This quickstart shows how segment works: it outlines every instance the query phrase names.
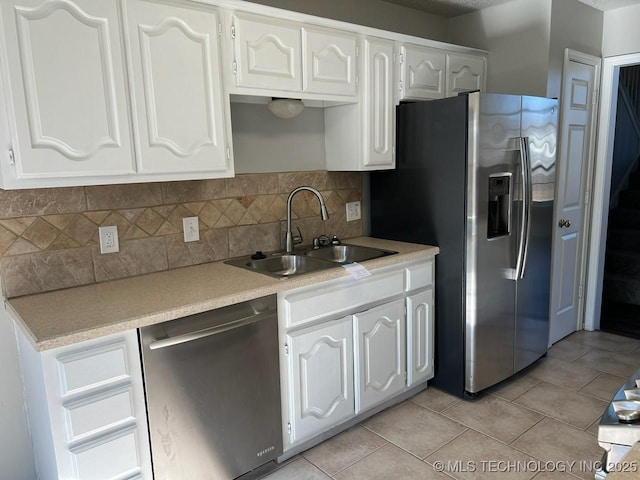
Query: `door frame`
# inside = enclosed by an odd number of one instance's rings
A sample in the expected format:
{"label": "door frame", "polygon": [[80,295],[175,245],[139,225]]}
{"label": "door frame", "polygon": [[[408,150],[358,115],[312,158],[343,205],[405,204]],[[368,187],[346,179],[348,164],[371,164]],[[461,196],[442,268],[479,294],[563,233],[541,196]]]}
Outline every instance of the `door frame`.
{"label": "door frame", "polygon": [[591,226],[588,263],[588,280],[585,301],[585,330],[598,330],[600,326],[600,319],[604,271],[604,264],[608,223],[609,201],[614,142],[615,136],[615,121],[617,110],[617,99],[619,72],[620,67],[640,64],[640,53],[628,54],[604,58],[602,71],[600,113],[593,191]]}

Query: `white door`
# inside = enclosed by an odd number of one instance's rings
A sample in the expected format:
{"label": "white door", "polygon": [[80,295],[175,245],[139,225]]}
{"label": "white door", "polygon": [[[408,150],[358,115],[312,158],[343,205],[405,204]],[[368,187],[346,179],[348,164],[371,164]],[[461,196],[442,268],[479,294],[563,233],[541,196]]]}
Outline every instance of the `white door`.
{"label": "white door", "polygon": [[294,24],[282,23],[277,20],[266,17],[260,17],[247,14],[236,13],[233,20],[235,56],[236,85],[241,86],[280,90],[301,91],[302,87],[301,46],[301,29]]}
{"label": "white door", "polygon": [[140,171],[144,173],[223,172],[228,168],[225,145],[224,112],[219,59],[217,14],[215,10],[181,7],[140,0],[128,0],[127,5],[129,40],[131,45],[133,92],[138,134],[136,140],[139,155]]}
{"label": "white door", "polygon": [[550,320],[550,345],[580,328],[582,320],[582,293],[584,286],[585,219],[587,211],[588,189],[594,153],[596,100],[599,80],[600,59],[576,52],[567,50],[565,54],[562,94],[560,104],[559,151],[557,157],[556,199],[554,221]]}
{"label": "white door", "polygon": [[356,363],[355,374],[355,381],[356,413],[363,411],[393,396],[403,390],[405,386],[406,352],[406,345],[404,299],[400,299],[354,315],[354,343]]}
{"label": "white door", "polygon": [[434,323],[433,300],[433,290],[430,288],[407,297],[407,386],[409,387],[432,378],[434,374]]}
{"label": "white door", "polygon": [[288,360],[289,390],[287,397],[291,403],[289,407],[290,430],[289,444],[293,444],[312,437],[317,434],[352,417],[354,413],[353,386],[353,345],[351,315],[340,319],[285,336],[289,349]]}
{"label": "white door", "polygon": [[17,0],[0,2],[3,20],[2,29],[6,45],[8,79],[12,98],[15,127],[12,144],[16,158],[16,178],[47,178],[98,175],[131,174],[134,168],[124,73],[123,51],[117,2],[80,0]]}
{"label": "white door", "polygon": [[302,28],[303,52],[303,91],[311,93],[356,96],[356,35],[328,30],[319,30]]}

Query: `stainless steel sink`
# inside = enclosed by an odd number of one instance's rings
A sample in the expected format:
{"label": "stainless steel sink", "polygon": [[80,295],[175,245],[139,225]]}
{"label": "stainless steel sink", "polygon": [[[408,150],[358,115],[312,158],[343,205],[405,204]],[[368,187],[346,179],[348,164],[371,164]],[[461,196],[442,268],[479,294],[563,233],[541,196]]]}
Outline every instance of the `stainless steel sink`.
{"label": "stainless steel sink", "polygon": [[360,262],[398,253],[394,251],[356,245],[341,244],[339,245],[332,245],[306,251],[305,256],[320,259],[340,264],[356,262]]}
{"label": "stainless steel sink", "polygon": [[254,271],[278,278],[283,278],[322,270],[337,267],[335,263],[299,254],[289,254],[283,253],[269,255],[265,258],[261,259],[253,259],[249,256],[228,260],[224,263]]}

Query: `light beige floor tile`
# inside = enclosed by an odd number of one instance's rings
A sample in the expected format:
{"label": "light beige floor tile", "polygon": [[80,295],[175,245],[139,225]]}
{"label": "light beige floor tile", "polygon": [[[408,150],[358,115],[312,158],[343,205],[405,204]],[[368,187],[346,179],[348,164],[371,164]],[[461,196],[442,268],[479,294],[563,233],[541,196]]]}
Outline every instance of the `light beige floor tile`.
{"label": "light beige floor tile", "polygon": [[532,388],[540,382],[540,379],[534,377],[528,374],[528,369],[527,373],[519,374],[511,378],[504,381],[488,390],[488,392],[501,398],[511,401]]}
{"label": "light beige floor tile", "polygon": [[558,472],[542,472],[535,476],[532,480],[574,480],[578,478],[568,473]]}
{"label": "light beige floor tile", "polygon": [[392,445],[386,445],[372,454],[334,476],[335,480],[451,480],[445,474],[438,472],[431,466],[408,453]]}
{"label": "light beige floor tile", "polygon": [[598,435],[598,430],[600,419],[601,418],[597,418],[586,430],[587,432],[592,434],[596,436]]}
{"label": "light beige floor tile", "polygon": [[601,417],[607,406],[607,402],[548,383],[542,382],[515,400],[514,403],[528,407],[544,414],[582,429],[588,428],[597,418]]}
{"label": "light beige floor tile", "polygon": [[556,358],[570,362],[575,360],[592,349],[592,346],[577,342],[571,341],[567,339],[563,339],[552,346],[548,352],[548,358]]}
{"label": "light beige floor tile", "polygon": [[[582,467],[600,460],[603,452],[591,434],[568,425],[557,422],[550,418],[546,418],[526,432],[510,445],[524,452],[543,462],[559,462],[558,466],[565,465],[565,471],[586,480],[593,480],[595,472]],[[571,462],[578,462],[571,467]]]}
{"label": "light beige floor tile", "polygon": [[461,398],[454,396],[435,387],[430,387],[411,398],[412,402],[435,411],[439,412],[463,400]]}
{"label": "light beige floor tile", "polygon": [[375,416],[363,425],[367,428],[403,449],[418,457],[423,458],[465,431],[466,427],[410,402],[406,402],[397,407],[383,412]]}
{"label": "light beige floor tile", "polygon": [[[457,479],[464,480],[470,479],[479,480],[486,480],[498,478],[503,478],[511,480],[522,480],[531,479],[536,473],[527,470],[527,465],[535,459],[504,444],[473,430],[469,430],[425,459],[430,465],[438,462],[445,467],[445,472]],[[461,465],[467,468],[454,468]]]}
{"label": "light beige floor tile", "polygon": [[526,408],[511,403],[492,395],[486,395],[472,401],[465,401],[455,405],[444,411],[443,415],[505,443],[509,443],[541,420],[543,416]]}
{"label": "light beige floor tile", "polygon": [[580,357],[575,362],[606,373],[619,376],[627,379],[638,367],[639,359],[632,355],[622,354],[598,349],[594,349]]}
{"label": "light beige floor tile", "polygon": [[598,331],[590,332],[582,330],[574,333],[565,339],[569,341],[591,346],[603,350],[619,353],[629,353],[640,346],[640,340],[638,340],[609,333]]}
{"label": "light beige floor tile", "polygon": [[605,373],[602,373],[596,378],[579,390],[579,391],[606,401],[610,402],[614,395],[626,381],[626,378]]}
{"label": "light beige floor tile", "polygon": [[574,390],[578,390],[597,377],[601,372],[580,364],[571,363],[555,358],[546,358],[535,364],[532,369],[528,371],[528,374],[543,381]]}
{"label": "light beige floor tile", "polygon": [[305,458],[328,474],[332,475],[355,463],[376,450],[388,443],[385,439],[360,426],[356,426],[334,437],[303,453]]}
{"label": "light beige floor tile", "polygon": [[327,480],[331,478],[324,473],[319,469],[303,458],[299,458],[286,465],[265,477],[264,480]]}

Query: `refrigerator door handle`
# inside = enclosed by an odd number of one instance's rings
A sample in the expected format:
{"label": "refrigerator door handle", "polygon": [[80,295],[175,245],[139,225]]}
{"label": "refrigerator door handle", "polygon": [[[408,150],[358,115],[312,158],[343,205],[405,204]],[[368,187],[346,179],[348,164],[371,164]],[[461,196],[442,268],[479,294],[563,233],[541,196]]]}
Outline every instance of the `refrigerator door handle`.
{"label": "refrigerator door handle", "polygon": [[529,137],[519,137],[520,149],[520,155],[522,182],[522,220],[520,228],[520,233],[515,280],[523,279],[526,265],[530,230],[532,193],[531,176],[531,168],[529,150]]}

